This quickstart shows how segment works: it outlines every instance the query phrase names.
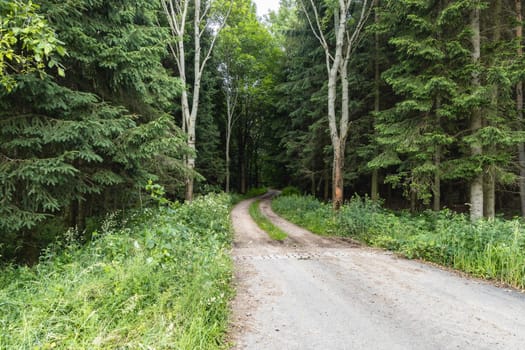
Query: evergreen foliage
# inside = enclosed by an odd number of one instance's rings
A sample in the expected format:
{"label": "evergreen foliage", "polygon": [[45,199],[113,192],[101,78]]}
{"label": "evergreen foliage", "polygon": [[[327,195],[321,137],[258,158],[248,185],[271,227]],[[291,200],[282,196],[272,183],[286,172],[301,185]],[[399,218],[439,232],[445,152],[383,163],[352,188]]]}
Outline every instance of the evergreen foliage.
{"label": "evergreen foliage", "polygon": [[0,100],[1,112],[0,180],[1,190],[0,223],[1,241],[12,249],[16,247],[22,248],[27,259],[32,260],[35,256],[40,244],[36,225],[55,214],[61,216],[67,225],[77,226],[80,231],[84,229],[87,215],[102,214],[106,211],[135,205],[140,199],[140,190],[149,178],[163,182],[177,183],[183,171],[180,160],[186,151],[179,131],[168,113],[174,108],[173,101],[180,85],[163,66],[163,61],[167,56],[167,33],[156,25],[158,4],[147,2],[123,2],[116,4],[105,1],[78,1],[66,2],[44,1],[41,8],[70,54],[61,60],[67,74],[64,78],[50,72],[39,79],[34,75],[17,76],[18,84],[11,93],[3,95]]}

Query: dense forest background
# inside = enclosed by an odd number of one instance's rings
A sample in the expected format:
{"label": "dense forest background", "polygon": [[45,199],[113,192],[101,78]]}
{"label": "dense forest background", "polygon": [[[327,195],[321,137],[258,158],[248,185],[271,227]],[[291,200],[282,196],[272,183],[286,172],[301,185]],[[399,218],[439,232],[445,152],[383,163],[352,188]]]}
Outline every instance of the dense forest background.
{"label": "dense forest background", "polygon": [[[144,207],[150,198],[144,187],[163,189],[170,199],[185,200],[189,180],[195,193],[230,191],[245,193],[249,188],[263,186],[281,187],[290,186],[329,201],[333,193],[333,148],[328,124],[326,56],[310,21],[317,13],[329,48],[335,47],[334,20],[338,6],[329,1],[307,2],[282,0],[280,10],[260,19],[251,0],[179,2],[134,0],[74,0],[68,1],[40,0],[37,5],[23,0],[0,3],[2,19],[1,35],[0,150],[0,255],[3,260],[35,261],[41,249],[72,227],[83,241],[106,213]],[[472,218],[521,215],[525,209],[525,158],[523,124],[523,77],[522,8],[520,0],[378,0],[374,1],[353,1],[345,19],[350,33],[359,33],[350,53],[346,75],[349,103],[337,105],[336,112],[348,111],[349,125],[344,151],[344,199],[349,199],[354,193],[382,201],[388,208],[417,210],[449,208],[470,214]],[[200,87],[194,137],[190,136],[181,95],[195,96],[196,81]],[[180,41],[166,10],[172,4],[187,4],[185,32]],[[202,70],[194,65],[196,55],[211,53]],[[194,26],[195,3],[201,8],[203,22]],[[355,19],[370,6],[363,29]],[[183,43],[184,78],[177,56]],[[196,32],[201,46],[196,49]]]}

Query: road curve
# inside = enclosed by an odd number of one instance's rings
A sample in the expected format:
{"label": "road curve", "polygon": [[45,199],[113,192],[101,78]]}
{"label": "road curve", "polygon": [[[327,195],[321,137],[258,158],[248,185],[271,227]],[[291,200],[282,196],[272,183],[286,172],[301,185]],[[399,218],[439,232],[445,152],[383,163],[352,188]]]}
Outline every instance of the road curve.
{"label": "road curve", "polygon": [[235,263],[237,295],[232,305],[233,315],[231,333],[235,349],[287,350],[298,349],[364,349],[369,350],[418,349],[525,349],[525,295],[511,290],[498,288],[481,281],[463,278],[455,274],[421,263],[400,258],[390,253],[357,246],[339,239],[321,238],[278,217],[271,209],[269,198],[261,201],[261,211],[290,235],[283,243],[272,241],[251,219],[247,210],[253,200],[241,202],[231,211],[235,235],[233,254]]}

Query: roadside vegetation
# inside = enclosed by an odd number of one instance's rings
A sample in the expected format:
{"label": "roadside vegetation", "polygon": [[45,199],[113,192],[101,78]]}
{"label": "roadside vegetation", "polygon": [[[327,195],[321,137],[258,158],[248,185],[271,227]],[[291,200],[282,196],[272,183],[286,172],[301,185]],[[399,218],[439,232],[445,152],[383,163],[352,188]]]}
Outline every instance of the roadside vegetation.
{"label": "roadside vegetation", "polygon": [[93,232],[91,241],[83,246],[79,245],[71,231],[71,239],[47,249],[41,258],[40,263],[32,268],[8,266],[0,270],[0,349],[226,349],[225,331],[227,326],[228,301],[232,295],[231,282],[232,264],[228,253],[231,240],[229,215],[230,197],[222,194],[201,197],[189,204],[172,204],[155,209],[149,209],[123,220],[109,215],[99,232]]}
{"label": "roadside vegetation", "polygon": [[493,220],[482,220],[472,223],[467,216],[447,210],[437,212],[427,211],[417,215],[401,212],[393,212],[382,208],[380,204],[365,198],[354,197],[342,207],[339,213],[334,214],[331,205],[310,197],[293,195],[277,197],[272,203],[274,211],[285,218],[318,234],[351,237],[373,246],[391,250],[411,259],[422,259],[461,270],[475,276],[493,280],[521,289],[525,288],[525,225],[521,219],[507,220],[497,218]]}
{"label": "roadside vegetation", "polygon": [[249,210],[250,215],[260,228],[267,233],[274,240],[281,241],[287,239],[287,234],[283,231],[277,227],[265,216],[261,213],[260,208],[260,200],[256,200],[250,205]]}

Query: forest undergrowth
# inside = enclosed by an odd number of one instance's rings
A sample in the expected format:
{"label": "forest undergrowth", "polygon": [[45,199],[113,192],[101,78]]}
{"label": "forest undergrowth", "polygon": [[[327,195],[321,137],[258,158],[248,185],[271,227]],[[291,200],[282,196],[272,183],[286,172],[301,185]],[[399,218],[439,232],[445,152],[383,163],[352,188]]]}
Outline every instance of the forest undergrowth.
{"label": "forest undergrowth", "polygon": [[388,249],[411,259],[421,259],[457,269],[478,277],[494,280],[519,289],[525,289],[525,224],[522,219],[507,220],[499,218],[492,220],[482,220],[472,223],[467,216],[447,210],[436,212],[428,211],[415,215],[405,212],[394,212],[384,209],[381,205],[366,198],[354,197],[342,207],[339,213],[334,215],[331,204],[322,202],[312,197],[292,195],[278,197],[273,201],[272,206],[275,212],[287,219],[310,230],[315,234],[352,237],[372,246]]}
{"label": "forest undergrowth", "polygon": [[231,241],[231,231],[229,215],[231,197],[221,194],[201,197],[190,204],[174,204],[146,210],[123,221],[113,216],[107,217],[100,232],[94,232],[92,241],[82,246],[72,239],[49,248],[43,255],[39,264],[33,267],[4,266],[0,273],[0,349],[217,349],[228,348],[225,337],[228,315],[228,302],[233,292],[231,286],[232,264],[229,252]]}

